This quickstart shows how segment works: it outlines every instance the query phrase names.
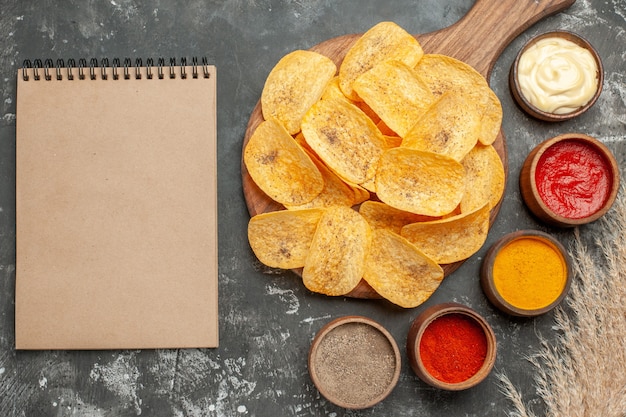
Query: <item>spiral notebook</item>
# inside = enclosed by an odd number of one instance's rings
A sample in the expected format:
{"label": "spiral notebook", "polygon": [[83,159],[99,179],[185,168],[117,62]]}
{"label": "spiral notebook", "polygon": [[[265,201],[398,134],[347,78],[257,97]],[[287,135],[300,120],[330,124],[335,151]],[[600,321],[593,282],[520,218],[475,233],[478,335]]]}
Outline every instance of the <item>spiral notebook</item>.
{"label": "spiral notebook", "polygon": [[17,75],[16,146],[16,281],[15,336],[17,349],[131,349],[216,347],[218,343],[216,115],[216,69],[205,60],[136,61],[99,60],[25,62]]}

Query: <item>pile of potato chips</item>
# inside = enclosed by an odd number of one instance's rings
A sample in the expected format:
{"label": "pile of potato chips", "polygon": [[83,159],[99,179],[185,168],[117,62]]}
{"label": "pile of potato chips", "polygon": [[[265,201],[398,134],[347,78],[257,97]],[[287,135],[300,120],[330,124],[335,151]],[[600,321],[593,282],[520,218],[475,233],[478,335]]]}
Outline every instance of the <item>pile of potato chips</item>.
{"label": "pile of potato chips", "polygon": [[481,248],[489,231],[490,211],[499,201],[504,191],[505,173],[501,159],[492,145],[499,133],[502,115],[500,102],[482,75],[466,64],[450,57],[424,53],[417,39],[393,22],[381,22],[363,34],[347,52],[339,68],[330,58],[313,51],[297,50],[283,57],[268,75],[261,97],[263,120],[250,137],[244,149],[244,163],[252,179],[261,190],[286,209],[254,215],[249,222],[248,237],[252,249],[260,261],[270,267],[302,270],[302,279],[308,290],[333,296],[350,294],[363,279],[381,296],[406,309],[421,304],[436,290],[445,275],[442,266],[464,260]]}

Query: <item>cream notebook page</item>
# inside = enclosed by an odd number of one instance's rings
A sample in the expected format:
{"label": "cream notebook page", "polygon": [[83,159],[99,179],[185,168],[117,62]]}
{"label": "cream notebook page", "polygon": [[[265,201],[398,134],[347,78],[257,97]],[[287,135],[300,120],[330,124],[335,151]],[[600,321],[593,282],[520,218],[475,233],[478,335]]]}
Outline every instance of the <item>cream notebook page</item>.
{"label": "cream notebook page", "polygon": [[113,68],[83,68],[83,79],[79,79],[79,68],[23,68],[18,73],[16,124],[16,295],[15,323],[16,349],[109,349],[215,347],[218,343],[216,109],[216,70],[212,65],[164,67],[161,79],[156,67],[116,68],[114,80]]}

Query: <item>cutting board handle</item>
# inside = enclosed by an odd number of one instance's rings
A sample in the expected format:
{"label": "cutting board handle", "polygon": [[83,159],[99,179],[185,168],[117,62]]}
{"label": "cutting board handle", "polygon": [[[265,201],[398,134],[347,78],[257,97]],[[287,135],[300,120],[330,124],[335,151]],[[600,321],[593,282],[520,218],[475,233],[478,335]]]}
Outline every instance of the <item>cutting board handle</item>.
{"label": "cutting board handle", "polygon": [[[574,4],[576,0],[477,0],[467,14],[452,26],[423,35],[416,35],[426,51],[433,50],[457,58],[471,65],[488,79],[494,64],[502,52],[511,41],[532,25],[543,18],[563,10]],[[460,38],[465,41],[459,43]]]}

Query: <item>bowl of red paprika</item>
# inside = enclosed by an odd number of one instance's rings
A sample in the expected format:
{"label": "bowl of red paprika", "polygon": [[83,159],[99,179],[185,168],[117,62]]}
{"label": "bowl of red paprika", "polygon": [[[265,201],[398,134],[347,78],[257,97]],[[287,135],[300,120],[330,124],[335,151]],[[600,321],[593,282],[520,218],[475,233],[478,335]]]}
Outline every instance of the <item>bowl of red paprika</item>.
{"label": "bowl of red paprika", "polygon": [[450,391],[458,391],[471,388],[483,381],[490,373],[495,363],[497,347],[495,335],[491,327],[484,318],[471,308],[458,303],[444,303],[431,306],[418,315],[411,325],[407,339],[407,354],[411,368],[421,380],[433,387]]}
{"label": "bowl of red paprika", "polygon": [[582,133],[567,133],[545,140],[534,148],[527,157],[520,172],[519,184],[522,197],[529,210],[540,220],[553,226],[562,227],[573,227],[593,222],[605,214],[611,208],[619,191],[620,175],[618,163],[610,150],[598,139]]}

